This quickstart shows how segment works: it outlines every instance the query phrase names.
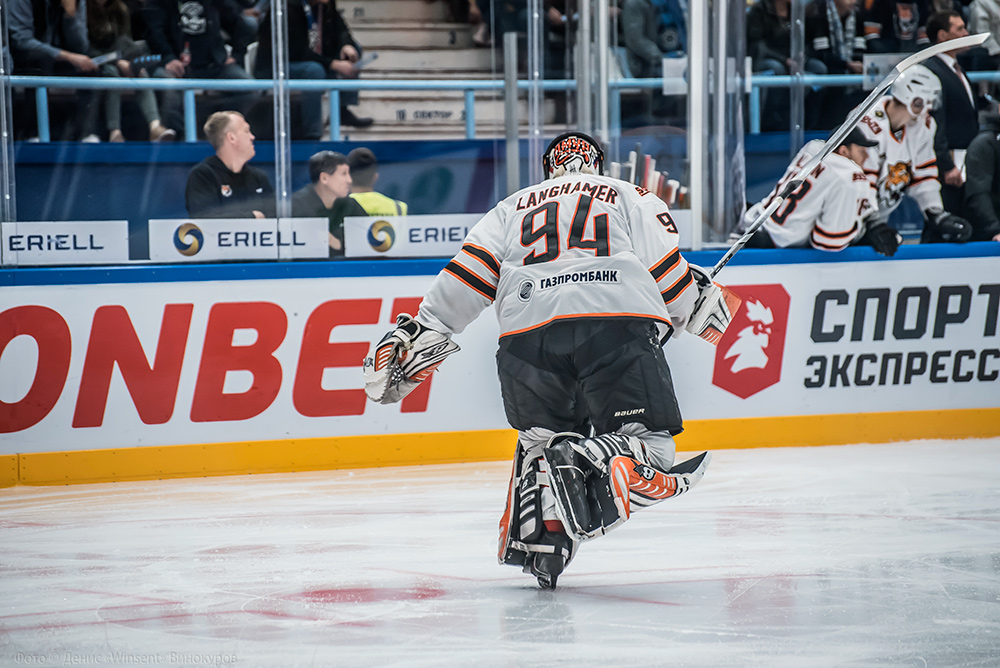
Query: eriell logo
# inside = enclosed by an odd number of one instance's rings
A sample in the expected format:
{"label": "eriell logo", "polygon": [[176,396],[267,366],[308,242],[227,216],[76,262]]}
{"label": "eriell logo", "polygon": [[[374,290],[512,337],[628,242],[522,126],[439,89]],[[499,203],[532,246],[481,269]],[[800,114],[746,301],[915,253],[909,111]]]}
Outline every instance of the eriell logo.
{"label": "eriell logo", "polygon": [[178,228],[175,232],[173,240],[174,245],[178,252],[185,256],[192,256],[198,253],[204,243],[204,237],[202,231],[197,226],[192,223],[185,223]]}
{"label": "eriell logo", "polygon": [[777,383],[780,379],[790,299],[788,294],[780,284],[766,285],[730,286],[743,300],[742,306],[738,311],[717,347],[712,384],[745,399]]}
{"label": "eriell logo", "polygon": [[396,236],[393,226],[387,220],[376,220],[370,227],[367,236],[368,243],[375,251],[382,252],[388,251],[394,243]]}

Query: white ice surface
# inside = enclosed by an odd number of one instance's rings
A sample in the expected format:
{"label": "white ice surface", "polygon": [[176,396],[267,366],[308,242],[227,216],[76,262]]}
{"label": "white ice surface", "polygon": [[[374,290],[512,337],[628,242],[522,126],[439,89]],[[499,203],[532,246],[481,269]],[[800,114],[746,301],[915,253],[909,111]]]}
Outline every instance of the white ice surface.
{"label": "white ice surface", "polygon": [[691,493],[638,513],[612,535],[584,544],[554,593],[538,590],[529,575],[495,562],[496,524],[505,499],[509,464],[495,463],[0,490],[0,666],[126,665],[275,667],[296,666],[756,666],[801,668],[835,666],[1000,666],[1000,439],[853,446],[716,451],[707,476]]}

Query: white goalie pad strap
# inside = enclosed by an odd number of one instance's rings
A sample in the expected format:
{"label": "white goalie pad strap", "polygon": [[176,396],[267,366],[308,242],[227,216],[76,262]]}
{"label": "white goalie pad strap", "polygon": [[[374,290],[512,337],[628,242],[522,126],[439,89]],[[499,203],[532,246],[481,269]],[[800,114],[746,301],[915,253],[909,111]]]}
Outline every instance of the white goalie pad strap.
{"label": "white goalie pad strap", "polygon": [[553,545],[531,543],[527,543],[517,540],[515,540],[510,542],[514,548],[529,553],[533,552],[553,554],[557,551],[557,547]]}
{"label": "white goalie pad strap", "polygon": [[625,455],[630,456],[644,463],[648,464],[645,448],[641,440],[633,436],[619,433],[609,433],[572,442],[574,450],[583,456],[592,467],[602,475],[607,473],[607,464],[614,456]]}
{"label": "white goalie pad strap", "polygon": [[446,335],[424,327],[407,314],[401,314],[397,319],[397,328],[383,336],[372,353],[364,362],[365,390],[370,399],[379,403],[386,404],[400,401],[431,375],[446,357],[458,351],[460,347]]}
{"label": "white goalie pad strap", "polygon": [[737,295],[726,287],[713,282],[705,270],[695,265],[689,265],[699,290],[699,296],[685,329],[714,345],[718,344],[739,307],[741,300]]}

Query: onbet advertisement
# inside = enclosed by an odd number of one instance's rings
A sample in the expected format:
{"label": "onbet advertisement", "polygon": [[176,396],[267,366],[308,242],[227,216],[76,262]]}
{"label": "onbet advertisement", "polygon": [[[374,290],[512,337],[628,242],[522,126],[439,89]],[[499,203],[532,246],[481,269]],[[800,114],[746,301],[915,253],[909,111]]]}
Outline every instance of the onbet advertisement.
{"label": "onbet advertisement", "polygon": [[[363,277],[9,287],[0,292],[0,454],[325,437],[493,430],[506,428],[495,367],[498,327],[491,309],[454,339],[463,349],[447,359],[436,374],[398,405],[380,406],[365,400],[361,361],[401,312],[415,313],[430,276]],[[1000,407],[999,273],[996,258],[947,259],[728,267],[719,278],[742,297],[741,307],[718,347],[685,333],[664,345],[685,420],[876,413]]]}

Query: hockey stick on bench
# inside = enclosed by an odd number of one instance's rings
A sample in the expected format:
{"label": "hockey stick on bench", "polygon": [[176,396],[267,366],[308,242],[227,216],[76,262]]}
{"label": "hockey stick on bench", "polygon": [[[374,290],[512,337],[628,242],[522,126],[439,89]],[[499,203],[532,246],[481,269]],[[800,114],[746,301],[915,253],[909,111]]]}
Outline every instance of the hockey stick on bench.
{"label": "hockey stick on bench", "polygon": [[784,201],[797,190],[822,161],[827,156],[836,148],[890,87],[895,80],[908,68],[938,54],[956,49],[979,46],[989,37],[989,33],[980,33],[938,43],[911,55],[900,61],[879,85],[875,87],[864,101],[849,115],[847,119],[826,142],[817,154],[786,185],[736,242],[729,249],[709,273],[710,278],[716,276],[722,269]]}

